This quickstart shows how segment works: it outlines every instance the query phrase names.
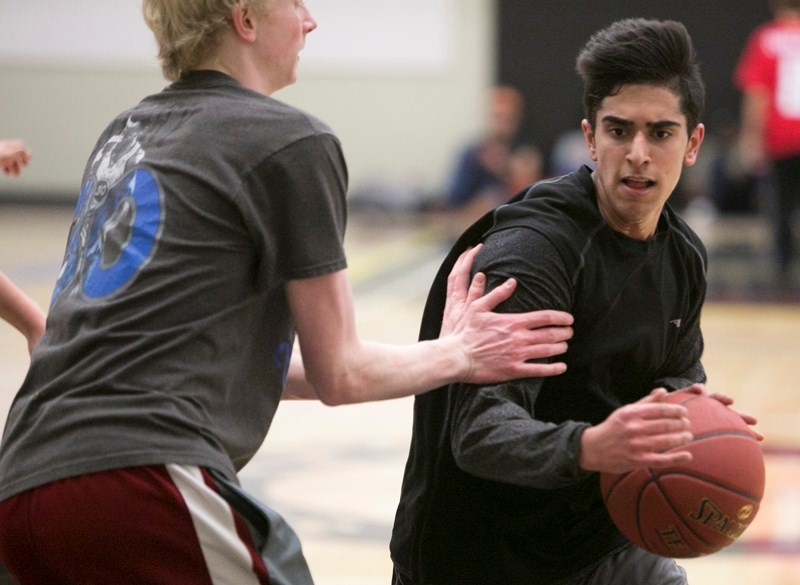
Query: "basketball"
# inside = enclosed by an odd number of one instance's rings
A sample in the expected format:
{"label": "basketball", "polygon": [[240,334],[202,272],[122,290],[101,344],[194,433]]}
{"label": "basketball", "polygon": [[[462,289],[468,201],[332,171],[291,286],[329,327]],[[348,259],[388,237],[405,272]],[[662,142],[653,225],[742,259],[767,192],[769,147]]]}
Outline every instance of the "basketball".
{"label": "basketball", "polygon": [[733,543],[745,530],[757,514],[765,486],[765,464],[759,445],[739,415],[713,398],[679,390],[668,395],[668,401],[684,405],[688,410],[694,439],[690,444],[676,449],[690,451],[694,457],[691,462],[680,467],[654,468],[640,468],[624,474],[600,473],[600,489],[609,514],[619,530],[635,545],[661,556],[677,558],[697,557],[713,553]]}

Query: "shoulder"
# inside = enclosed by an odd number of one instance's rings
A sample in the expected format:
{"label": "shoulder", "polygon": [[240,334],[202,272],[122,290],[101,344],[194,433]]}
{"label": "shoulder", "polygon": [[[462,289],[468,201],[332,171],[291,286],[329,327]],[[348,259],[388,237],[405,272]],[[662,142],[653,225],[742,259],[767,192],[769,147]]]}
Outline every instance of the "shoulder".
{"label": "shoulder", "polygon": [[247,136],[262,143],[268,142],[275,151],[305,139],[320,140],[339,145],[339,141],[332,129],[324,122],[315,116],[296,107],[272,98],[257,99],[262,96],[251,96],[251,100],[243,100],[242,107],[232,121],[232,131],[240,137]]}
{"label": "shoulder", "polygon": [[287,145],[305,138],[321,137],[338,145],[338,140],[330,127],[317,117],[294,106],[243,87],[230,77],[217,72],[204,71],[191,73],[188,77],[169,86],[159,93],[144,99],[143,105],[152,104],[157,111],[175,113],[190,119],[195,128],[200,127],[204,135],[215,140],[217,144],[229,140],[245,149],[255,149],[259,152],[279,150]]}
{"label": "shoulder", "polygon": [[592,231],[602,220],[597,210],[595,193],[589,169],[585,166],[577,172],[536,183],[511,203],[500,207],[496,211],[491,232],[512,228],[526,228],[551,235],[557,233],[575,235]]}
{"label": "shoulder", "polygon": [[548,278],[572,274],[579,268],[588,243],[605,224],[596,208],[593,185],[587,168],[581,171],[538,183],[511,203],[496,210],[493,225],[484,237],[485,247],[478,258],[492,267],[515,265],[515,270],[527,268],[531,273],[546,274]]}
{"label": "shoulder", "polygon": [[310,135],[324,135],[335,136],[333,131],[329,125],[318,117],[299,108],[273,98],[268,98],[264,105],[264,114],[273,121],[279,121],[285,125],[295,128],[300,132],[306,133]]}

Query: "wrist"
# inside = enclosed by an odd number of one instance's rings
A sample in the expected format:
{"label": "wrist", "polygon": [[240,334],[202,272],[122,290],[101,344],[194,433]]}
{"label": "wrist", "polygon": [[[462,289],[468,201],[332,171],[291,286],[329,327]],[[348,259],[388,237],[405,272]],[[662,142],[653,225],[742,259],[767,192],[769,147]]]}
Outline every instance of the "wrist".
{"label": "wrist", "polygon": [[471,359],[468,352],[464,348],[460,339],[455,334],[450,334],[432,341],[431,349],[435,356],[434,361],[437,365],[431,368],[441,376],[436,387],[458,382],[469,382],[472,378],[474,373]]}
{"label": "wrist", "polygon": [[579,452],[578,463],[580,468],[585,471],[599,471],[599,469],[593,451],[593,436],[596,431],[596,427],[588,426],[581,433],[579,444]]}

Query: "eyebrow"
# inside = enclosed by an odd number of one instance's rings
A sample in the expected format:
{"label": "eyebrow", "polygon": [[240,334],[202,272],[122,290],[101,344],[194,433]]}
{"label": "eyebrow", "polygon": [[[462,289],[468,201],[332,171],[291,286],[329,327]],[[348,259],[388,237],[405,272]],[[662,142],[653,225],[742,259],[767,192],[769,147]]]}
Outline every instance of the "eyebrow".
{"label": "eyebrow", "polygon": [[[653,129],[657,129],[675,127],[680,127],[681,123],[674,120],[657,120],[657,121],[645,123],[647,127]],[[602,123],[618,125],[628,127],[633,126],[635,123],[629,120],[612,115],[606,115],[601,120]]]}

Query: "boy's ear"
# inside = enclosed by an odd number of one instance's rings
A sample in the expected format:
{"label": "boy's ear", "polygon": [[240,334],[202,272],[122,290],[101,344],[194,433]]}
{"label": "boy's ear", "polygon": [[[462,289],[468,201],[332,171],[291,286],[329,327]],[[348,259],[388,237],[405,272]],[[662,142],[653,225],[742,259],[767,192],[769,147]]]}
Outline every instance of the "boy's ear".
{"label": "boy's ear", "polygon": [[231,16],[232,26],[235,33],[243,40],[248,42],[252,42],[256,39],[255,26],[252,9],[239,3],[234,6]]}
{"label": "boy's ear", "polygon": [[696,162],[700,147],[703,141],[705,128],[703,124],[699,124],[693,131],[688,142],[683,161],[685,166],[692,166]]}
{"label": "boy's ear", "polygon": [[585,119],[581,121],[581,126],[588,149],[591,160],[597,162],[595,136],[590,124],[588,120]]}

